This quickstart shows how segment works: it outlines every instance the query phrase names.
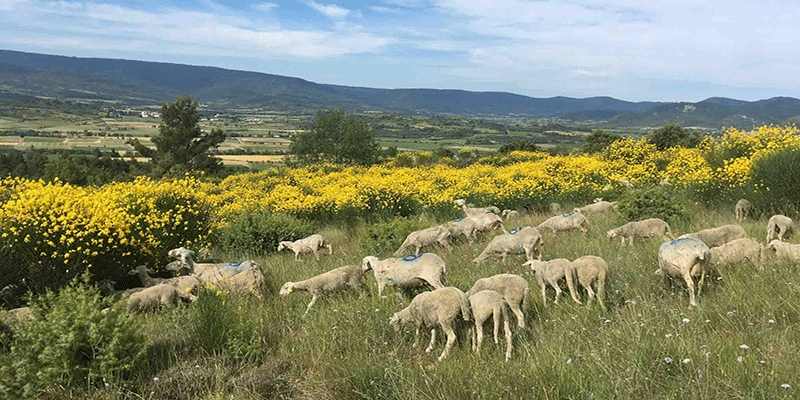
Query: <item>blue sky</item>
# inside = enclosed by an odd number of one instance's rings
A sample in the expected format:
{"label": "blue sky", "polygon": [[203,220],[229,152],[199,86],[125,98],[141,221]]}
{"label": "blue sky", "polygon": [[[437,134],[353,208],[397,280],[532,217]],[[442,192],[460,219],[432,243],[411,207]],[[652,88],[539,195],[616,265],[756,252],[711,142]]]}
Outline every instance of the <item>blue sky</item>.
{"label": "blue sky", "polygon": [[78,1],[0,0],[0,48],[4,49],[84,57],[119,58],[213,66],[297,77],[319,83],[386,88],[428,88],[510,92],[536,97],[568,96],[573,97],[609,96],[629,101],[698,101],[714,96],[751,100],[780,96],[800,97],[800,22],[800,1],[682,1],[582,0],[560,1],[483,0],[269,1]]}

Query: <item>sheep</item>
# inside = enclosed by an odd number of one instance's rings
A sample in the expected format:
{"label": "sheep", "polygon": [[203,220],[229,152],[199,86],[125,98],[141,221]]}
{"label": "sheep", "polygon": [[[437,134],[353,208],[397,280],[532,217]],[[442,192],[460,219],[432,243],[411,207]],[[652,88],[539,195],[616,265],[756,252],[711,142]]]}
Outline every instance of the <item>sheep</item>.
{"label": "sheep", "polygon": [[413,254],[419,254],[421,249],[424,247],[439,244],[443,247],[450,249],[449,240],[451,233],[449,229],[442,225],[432,227],[410,233],[400,247],[394,254],[395,258],[401,256],[406,249],[413,246],[415,250]]}
{"label": "sheep", "polygon": [[483,290],[471,295],[468,299],[472,313],[472,318],[474,322],[474,327],[470,328],[470,337],[472,341],[472,348],[479,355],[483,340],[483,324],[489,317],[493,317],[494,327],[493,331],[495,344],[499,343],[499,325],[502,320],[507,344],[506,355],[506,361],[510,361],[512,349],[512,334],[509,325],[508,304],[501,294],[493,290]]}
{"label": "sheep", "polygon": [[782,241],[787,241],[793,231],[794,224],[792,219],[783,215],[778,214],[771,217],[768,222],[767,233],[767,243],[774,239],[778,239]]}
{"label": "sheep", "polygon": [[[163,283],[170,284],[178,289],[182,299],[192,301],[196,298],[192,293],[197,291],[201,283],[199,279],[193,276],[183,276],[167,279],[150,277],[149,273],[153,273],[154,271],[141,264],[134,270],[128,272],[129,275],[138,275],[142,283],[145,288],[157,285]],[[112,286],[111,292],[115,292]]]}
{"label": "sheep", "polygon": [[666,237],[671,241],[674,237],[668,224],[663,220],[656,218],[650,218],[645,220],[630,222],[617,228],[607,231],[607,235],[608,239],[613,241],[617,237],[621,237],[621,242],[624,246],[626,239],[629,239],[629,244],[632,245],[635,237],[647,238],[660,237],[665,240]]}
{"label": "sheep", "polygon": [[600,199],[596,199],[596,202],[579,208],[578,210],[584,215],[589,216],[595,214],[600,214],[607,213],[615,211],[616,207],[617,207],[616,202],[612,202],[604,201]]}
{"label": "sheep", "polygon": [[419,333],[422,326],[431,328],[431,342],[424,352],[428,353],[432,351],[436,335],[436,325],[441,326],[442,331],[447,337],[447,342],[444,350],[438,358],[438,362],[446,358],[457,337],[455,331],[459,316],[467,323],[471,320],[470,306],[466,295],[456,287],[441,287],[433,291],[420,293],[412,300],[409,306],[398,312],[394,313],[389,322],[397,332],[402,324],[411,323],[416,326],[414,347],[418,347]]}
{"label": "sheep", "polygon": [[366,272],[362,267],[350,266],[343,266],[298,282],[286,282],[281,288],[279,293],[281,297],[285,297],[296,291],[305,291],[311,293],[313,299],[308,303],[304,317],[320,296],[340,291],[346,289],[361,290],[365,289],[365,285],[362,279]]}
{"label": "sheep", "polygon": [[541,290],[544,305],[546,306],[547,302],[546,293],[546,284],[550,285],[556,290],[555,303],[557,304],[562,292],[558,281],[565,278],[572,299],[578,304],[582,304],[578,298],[574,285],[574,269],[572,263],[568,260],[563,258],[559,258],[547,261],[531,260],[524,263],[523,266],[529,266],[532,274],[536,276],[538,282]]}
{"label": "sheep", "polygon": [[154,278],[149,275],[155,273],[155,271],[149,268],[144,265],[138,265],[135,269],[128,271],[128,275],[137,275],[141,281],[144,287],[149,287],[157,285],[163,282],[166,279],[160,278]]}
{"label": "sheep", "polygon": [[171,285],[167,284],[157,284],[157,285],[149,287],[137,293],[132,294],[128,299],[126,304],[128,312],[133,313],[141,313],[155,310],[161,305],[174,307],[178,304],[180,296],[178,289]]}
{"label": "sheep", "polygon": [[327,247],[331,256],[332,252],[332,247],[330,244],[326,244],[324,237],[318,234],[314,234],[305,238],[297,240],[293,242],[289,241],[280,241],[277,250],[279,252],[284,249],[291,249],[295,254],[295,261],[299,260],[299,255],[302,253],[313,253],[315,256],[317,261],[319,261],[319,248]]}
{"label": "sheep", "polygon": [[747,237],[743,227],[731,224],[715,228],[704,229],[695,233],[682,235],[678,238],[694,238],[702,240],[709,248],[723,245],[733,240]]}
{"label": "sheep", "polygon": [[711,261],[712,257],[711,251],[707,245],[701,240],[693,238],[681,238],[662,244],[659,249],[658,255],[659,271],[666,277],[682,277],[686,283],[689,291],[690,301],[690,307],[696,306],[695,294],[693,277],[699,277],[697,292],[698,296],[702,289],[705,276],[705,271],[707,264]]}
{"label": "sheep", "polygon": [[507,221],[513,221],[518,220],[521,218],[521,214],[518,212],[519,211],[506,209],[505,211],[504,209],[501,215]]}
{"label": "sheep", "polygon": [[766,247],[769,252],[776,257],[790,262],[794,264],[800,265],[800,244],[791,244],[775,239],[770,242]]}
{"label": "sheep", "polygon": [[561,207],[559,203],[557,203],[553,202],[548,205],[548,209],[551,214],[561,213]]}
{"label": "sheep", "polygon": [[466,238],[469,244],[473,244],[478,232],[478,226],[475,220],[468,218],[457,219],[447,223],[447,227],[450,233],[450,237],[453,238],[463,236]]}
{"label": "sheep", "polygon": [[475,221],[477,227],[475,232],[489,232],[495,230],[499,228],[504,232],[506,232],[502,219],[499,215],[491,213],[482,214],[473,216],[466,218],[466,219]]}
{"label": "sheep", "polygon": [[465,214],[465,217],[475,216],[489,213],[492,214],[498,214],[501,212],[497,207],[493,206],[479,208],[475,208],[469,207],[466,203],[465,199],[457,199],[453,201],[457,206],[461,207]]}
{"label": "sheep", "polygon": [[596,289],[597,299],[602,308],[605,308],[604,302],[605,284],[608,271],[608,265],[605,260],[597,256],[585,255],[572,261],[572,268],[579,284],[587,290],[589,298],[586,304],[589,305],[595,296],[595,291],[592,290],[591,283],[596,280]]}
{"label": "sheep", "polygon": [[107,279],[99,281],[97,286],[99,291],[102,296],[108,297],[112,297],[115,301],[120,300],[126,300],[133,294],[141,291],[145,289],[145,287],[141,287],[133,288],[125,290],[115,290],[114,286],[117,282]]}
{"label": "sheep", "polygon": [[750,215],[752,214],[753,210],[753,206],[748,200],[744,199],[739,199],[735,206],[735,212],[736,218],[740,223]]}
{"label": "sheep", "polygon": [[489,277],[478,279],[467,293],[467,297],[484,290],[493,290],[501,294],[505,299],[517,319],[517,325],[524,330],[525,326],[525,319],[523,310],[527,310],[530,306],[530,288],[528,283],[523,277],[513,274],[500,274]]}
{"label": "sheep", "polygon": [[588,220],[583,214],[576,210],[571,213],[554,216],[541,223],[536,227],[540,230],[548,229],[553,233],[575,229],[580,229],[583,234],[586,235],[588,231]]}
{"label": "sheep", "polygon": [[387,283],[391,283],[405,289],[409,289],[429,284],[436,289],[444,287],[446,271],[446,265],[443,259],[434,253],[426,253],[400,258],[388,258],[381,260],[373,256],[367,256],[362,259],[362,270],[367,271],[372,269],[377,283],[379,297]]}
{"label": "sheep", "polygon": [[212,263],[194,263],[193,258],[194,252],[181,247],[176,249],[170,250],[169,255],[187,265],[189,270],[193,271],[191,275],[199,280],[201,284],[212,284],[224,286],[233,293],[239,293],[250,292],[261,298],[264,290],[263,271],[260,265],[254,261],[250,260],[239,263],[220,264]]}
{"label": "sheep", "polygon": [[508,254],[525,254],[528,260],[532,259],[536,257],[541,260],[543,240],[541,235],[536,228],[528,226],[523,228],[495,236],[480,255],[472,261],[478,265],[483,261],[492,256],[499,256],[502,260],[504,265]]}
{"label": "sheep", "polygon": [[711,247],[711,266],[717,268],[724,265],[729,265],[741,263],[748,261],[753,265],[759,266],[759,270],[762,265],[762,245],[757,241],[751,238],[738,238],[720,246]]}

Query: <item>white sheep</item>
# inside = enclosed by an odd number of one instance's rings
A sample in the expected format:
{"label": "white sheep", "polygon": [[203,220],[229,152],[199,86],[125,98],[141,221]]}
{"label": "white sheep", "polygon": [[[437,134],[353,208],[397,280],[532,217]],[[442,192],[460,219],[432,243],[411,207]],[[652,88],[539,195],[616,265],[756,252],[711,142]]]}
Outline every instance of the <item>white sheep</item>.
{"label": "white sheep", "polygon": [[689,291],[690,301],[690,307],[696,306],[695,294],[693,277],[699,277],[697,292],[698,296],[702,289],[705,276],[705,270],[707,265],[712,259],[711,251],[707,245],[701,240],[693,238],[683,238],[664,243],[660,246],[658,256],[659,270],[664,276],[669,277],[678,278],[682,277],[686,283]]}
{"label": "white sheep", "polygon": [[468,218],[458,219],[448,222],[446,225],[450,233],[450,238],[456,238],[461,236],[465,237],[469,244],[473,244],[478,232],[477,222],[475,220]]}
{"label": "white sheep", "polygon": [[194,263],[193,258],[194,252],[181,247],[176,249],[170,250],[169,256],[175,258],[188,266],[188,270],[193,271],[191,275],[199,280],[201,284],[212,284],[221,286],[226,288],[233,293],[253,293],[256,297],[261,298],[264,290],[263,271],[261,266],[257,262],[250,260],[239,263],[218,264],[216,263]]}
{"label": "white sheep", "polygon": [[643,239],[659,237],[665,240],[674,238],[669,225],[663,220],[656,218],[650,218],[644,220],[631,222],[619,227],[607,231],[607,238],[613,241],[617,237],[621,238],[621,242],[624,246],[626,239],[629,239],[629,244],[632,245],[635,237],[639,237]]}
{"label": "white sheep", "polygon": [[467,293],[468,297],[478,292],[485,290],[492,290],[502,294],[517,319],[517,323],[520,328],[525,328],[525,318],[523,310],[528,310],[530,306],[530,287],[527,281],[523,277],[513,274],[500,274],[489,277],[478,279]]}
{"label": "white sheep", "polygon": [[583,214],[578,211],[574,211],[571,213],[559,215],[549,218],[536,227],[540,230],[548,229],[553,233],[571,230],[578,229],[585,235],[588,233],[588,220]]}
{"label": "white sheep", "polygon": [[489,317],[493,317],[494,327],[493,331],[495,344],[499,344],[499,326],[502,321],[507,344],[506,355],[506,361],[510,360],[512,351],[512,334],[509,325],[508,304],[501,294],[493,290],[484,290],[473,294],[468,298],[474,323],[474,327],[470,328],[470,337],[472,340],[472,347],[475,352],[480,354],[480,349],[482,345],[484,335],[483,330],[484,323]]}
{"label": "white sheep", "polygon": [[138,275],[138,276],[144,287],[149,287],[157,285],[164,282],[164,278],[155,278],[148,275],[156,272],[149,268],[144,265],[138,265],[135,269],[128,271],[128,275]]}
{"label": "white sheep", "polygon": [[481,232],[486,233],[495,230],[499,228],[504,232],[506,232],[502,219],[499,215],[491,213],[483,213],[485,214],[476,215],[466,218],[467,220],[471,220],[475,221],[476,227],[476,232]]}
{"label": "white sheep", "polygon": [[770,254],[780,259],[791,262],[793,264],[800,265],[800,244],[792,244],[775,239],[770,242],[766,247]]}
{"label": "white sheep", "polygon": [[551,214],[561,213],[561,206],[559,203],[553,202],[548,205],[548,209]]}
{"label": "white sheep", "polygon": [[317,261],[319,261],[319,255],[318,251],[323,247],[327,247],[331,256],[332,252],[332,247],[330,244],[326,244],[325,238],[318,234],[314,234],[305,238],[297,240],[293,242],[289,241],[280,241],[277,250],[279,252],[284,249],[290,249],[294,252],[296,261],[299,260],[299,255],[302,253],[313,253]]}
{"label": "white sheep", "polygon": [[504,265],[508,254],[525,254],[528,260],[535,258],[541,259],[542,253],[543,240],[541,235],[536,228],[528,226],[507,233],[498,235],[493,238],[480,255],[473,260],[474,263],[478,264],[490,257],[500,257]]}
{"label": "white sheep", "polygon": [[741,223],[745,219],[752,214],[753,210],[753,206],[748,200],[744,199],[739,199],[735,206],[735,211],[736,219]]}
{"label": "white sheep", "polygon": [[133,288],[125,290],[115,290],[114,286],[117,282],[109,279],[105,279],[98,282],[97,286],[99,291],[102,296],[111,297],[116,301],[119,300],[126,300],[133,294],[141,291],[145,289],[145,287],[141,287]]}
{"label": "white sheep", "polygon": [[608,213],[615,211],[617,204],[614,202],[603,201],[602,199],[596,199],[595,202],[579,208],[579,211],[586,216],[590,216],[595,214],[599,214]]}
{"label": "white sheep", "polygon": [[424,292],[417,295],[406,308],[394,314],[390,319],[390,323],[397,332],[403,324],[410,323],[415,325],[415,341],[414,346],[418,347],[420,327],[424,326],[432,329],[430,343],[424,352],[428,353],[432,351],[436,335],[436,326],[439,325],[448,339],[444,350],[438,358],[439,362],[447,357],[450,349],[456,341],[456,328],[459,317],[465,321],[471,321],[471,314],[467,297],[460,289],[453,287],[442,287],[430,292]]}
{"label": "white sheep", "polygon": [[513,221],[518,220],[521,218],[521,214],[518,212],[519,211],[506,209],[505,211],[504,209],[501,215],[507,221]]}
{"label": "white sheep", "polygon": [[553,287],[556,293],[555,302],[557,304],[562,293],[559,282],[561,279],[565,279],[571,296],[575,303],[582,304],[578,298],[574,284],[574,269],[572,263],[568,260],[563,258],[559,258],[547,261],[531,260],[524,263],[523,266],[529,266],[532,274],[536,276],[538,282],[541,290],[544,305],[547,305],[546,290],[547,283]]}
{"label": "white sheep", "polygon": [[678,238],[693,238],[701,240],[709,247],[717,247],[734,240],[748,237],[743,227],[739,225],[730,224],[715,228],[704,229],[695,233],[682,235]]}
{"label": "white sheep", "polygon": [[760,269],[763,265],[762,245],[757,241],[751,238],[741,238],[729,242],[723,245],[711,248],[711,266],[718,268],[725,265],[733,265],[748,262]]}
{"label": "white sheep", "polygon": [[453,201],[457,206],[461,207],[465,214],[465,217],[477,216],[478,215],[490,213],[491,214],[498,214],[501,212],[497,207],[493,206],[477,208],[469,207],[466,203],[465,199],[457,199]]}
{"label": "white sheep", "polygon": [[589,298],[586,304],[589,305],[595,296],[595,291],[591,288],[591,283],[596,281],[596,296],[601,307],[605,308],[604,302],[605,284],[608,271],[608,265],[606,261],[600,257],[589,255],[585,255],[572,261],[572,268],[577,278],[577,282],[587,291]]}
{"label": "white sheep", "polygon": [[447,227],[442,225],[436,226],[417,231],[411,232],[400,247],[393,255],[397,257],[403,255],[404,251],[412,247],[415,249],[413,254],[419,254],[421,249],[424,247],[431,246],[438,244],[445,248],[450,249],[449,240],[451,233]]}
{"label": "white sheep", "polygon": [[778,214],[779,215],[774,215],[769,219],[767,229],[767,237],[766,241],[769,242],[774,239],[778,239],[786,242],[793,232],[794,224],[792,219],[786,216]]}
{"label": "white sheep", "polygon": [[362,267],[365,272],[372,269],[377,283],[379,297],[387,283],[406,289],[423,286],[427,283],[437,289],[445,286],[446,265],[443,259],[434,253],[425,253],[399,258],[388,258],[381,260],[373,256],[367,256],[362,259]]}
{"label": "white sheep", "polygon": [[362,279],[366,272],[362,267],[352,266],[343,266],[298,282],[286,282],[281,288],[279,293],[283,298],[296,291],[304,291],[309,293],[313,296],[303,315],[306,315],[310,309],[315,303],[319,297],[347,289],[360,290],[365,289],[365,285]]}
{"label": "white sheep", "polygon": [[[177,288],[179,291],[181,298],[192,301],[196,298],[192,293],[196,293],[201,283],[199,279],[193,276],[181,276],[167,279],[163,278],[156,278],[150,277],[149,273],[154,273],[154,271],[141,264],[134,270],[128,272],[129,275],[138,275],[144,287],[149,287],[164,283],[169,284]],[[112,289],[113,292],[117,293]]]}
{"label": "white sheep", "polygon": [[178,304],[180,297],[178,289],[171,285],[167,284],[160,284],[146,288],[139,292],[133,294],[128,298],[126,306],[128,311],[132,313],[140,313],[157,310],[162,305],[174,307]]}

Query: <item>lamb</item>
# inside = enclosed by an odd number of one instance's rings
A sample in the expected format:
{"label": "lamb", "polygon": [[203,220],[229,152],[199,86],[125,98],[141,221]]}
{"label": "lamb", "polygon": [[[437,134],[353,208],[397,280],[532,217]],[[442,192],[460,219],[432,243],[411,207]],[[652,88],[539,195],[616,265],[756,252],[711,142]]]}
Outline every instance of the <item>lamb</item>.
{"label": "lamb", "polygon": [[800,244],[791,244],[776,239],[771,241],[766,247],[769,252],[776,257],[790,262],[797,265],[800,265]]}
{"label": "lamb", "polygon": [[501,212],[497,207],[493,206],[479,208],[475,208],[469,207],[466,203],[465,199],[456,199],[454,201],[457,206],[461,207],[465,214],[465,217],[470,217],[489,213],[492,214],[498,214]]}
{"label": "lamb", "polygon": [[589,216],[595,214],[600,214],[607,213],[615,211],[616,207],[616,203],[605,201],[599,199],[593,203],[579,208],[578,210],[584,215]]}
{"label": "lamb", "polygon": [[416,326],[414,347],[418,347],[419,333],[422,326],[431,327],[431,342],[424,352],[428,353],[432,351],[436,335],[436,325],[441,326],[442,331],[447,337],[447,342],[444,350],[438,358],[438,362],[445,359],[456,340],[455,328],[459,317],[467,322],[471,320],[470,306],[466,295],[456,287],[441,287],[433,291],[420,293],[412,300],[408,307],[394,314],[390,319],[390,323],[397,332],[402,324],[411,323]]}
{"label": "lamb", "polygon": [[707,265],[712,259],[711,251],[707,245],[701,240],[693,238],[681,238],[660,245],[658,256],[659,270],[664,276],[676,278],[681,276],[686,283],[689,290],[690,302],[690,307],[696,306],[693,277],[699,277],[697,295],[701,292],[705,276],[705,270]]}
{"label": "lamb", "polygon": [[377,283],[379,297],[387,282],[405,289],[409,289],[429,284],[437,289],[445,286],[446,265],[443,259],[434,253],[425,253],[401,258],[389,258],[381,260],[373,256],[367,256],[362,259],[362,270],[367,271],[372,269]]}
{"label": "lamb", "polygon": [[219,285],[225,287],[233,293],[241,293],[250,292],[261,298],[264,290],[263,271],[261,266],[254,261],[250,260],[239,263],[220,264],[212,263],[194,263],[193,258],[194,252],[181,247],[181,248],[174,249],[169,252],[170,257],[177,258],[188,266],[188,270],[193,271],[191,276],[197,278],[201,284],[205,283]]}
{"label": "lamb", "polygon": [[623,246],[628,238],[631,246],[635,237],[641,237],[642,239],[660,237],[665,240],[674,238],[669,226],[665,221],[657,218],[651,218],[640,221],[630,222],[622,226],[607,231],[607,236],[611,241],[620,236]]}
{"label": "lamb", "polygon": [[125,290],[115,290],[114,286],[117,282],[107,279],[99,281],[97,286],[99,291],[102,296],[111,297],[116,301],[119,300],[126,300],[133,294],[141,291],[145,289],[145,287],[141,287],[133,288]]}
{"label": "lamb", "polygon": [[744,199],[739,199],[735,206],[735,213],[737,221],[741,222],[753,213],[753,206],[748,200]]}
{"label": "lamb", "polygon": [[493,256],[495,257],[500,256],[504,265],[508,254],[525,254],[528,260],[535,258],[541,259],[543,240],[541,235],[536,228],[527,226],[523,228],[495,236],[480,255],[473,260],[474,263],[479,264],[488,258]]}
{"label": "lamb", "polygon": [[506,355],[506,361],[510,360],[512,349],[512,335],[509,325],[508,308],[508,304],[500,293],[493,290],[484,290],[473,294],[468,298],[475,326],[470,329],[470,336],[472,340],[472,348],[479,355],[483,340],[483,327],[484,323],[489,317],[493,317],[494,327],[493,331],[495,344],[499,343],[499,325],[502,320],[507,344]]}
{"label": "lamb", "polygon": [[467,297],[484,290],[492,290],[502,294],[517,319],[517,325],[524,330],[525,326],[525,319],[523,310],[528,310],[530,306],[530,288],[528,283],[523,277],[513,274],[499,274],[491,277],[478,279],[472,287],[467,293]]}
{"label": "lamb", "polygon": [[748,262],[761,268],[762,264],[762,245],[757,241],[751,238],[740,238],[729,242],[723,245],[711,248],[711,265],[716,268],[726,265],[730,265]]}
{"label": "lamb", "polygon": [[[193,276],[181,276],[169,279],[159,278],[152,278],[149,274],[155,272],[143,265],[140,265],[134,270],[128,272],[129,275],[138,275],[142,283],[145,288],[157,285],[163,283],[169,284],[177,288],[179,291],[181,298],[194,302],[195,296],[192,294],[196,292],[200,285],[200,280]],[[112,286],[111,292],[115,292]]]}
{"label": "lamb", "polygon": [[608,263],[603,259],[596,256],[586,255],[572,261],[572,268],[577,277],[577,281],[583,288],[587,290],[589,298],[586,303],[588,306],[596,295],[591,286],[592,281],[596,281],[596,289],[597,299],[602,308],[605,308],[604,301],[605,283],[608,270]]}
{"label": "lamb", "polygon": [[518,212],[519,211],[506,209],[505,211],[504,209],[501,215],[507,221],[513,221],[518,220],[521,218],[521,214]]}
{"label": "lamb", "polygon": [[721,246],[733,240],[747,237],[743,227],[739,225],[734,225],[732,224],[714,228],[705,229],[692,234],[686,234],[679,237],[680,238],[694,238],[702,240],[709,248],[714,247]]}
{"label": "lamb", "polygon": [[397,257],[401,256],[407,248],[414,247],[414,254],[419,254],[421,249],[424,247],[439,244],[443,247],[450,249],[449,240],[451,233],[447,227],[442,225],[432,227],[410,233],[400,247],[393,255]]}
{"label": "lamb", "polygon": [[132,294],[128,299],[126,304],[128,312],[135,313],[141,313],[156,310],[159,306],[163,305],[172,307],[177,306],[180,296],[178,289],[171,285],[167,284],[159,284],[147,288],[137,293]]}
{"label": "lamb", "polygon": [[365,285],[362,278],[364,277],[366,271],[361,267],[351,266],[343,266],[298,282],[286,282],[281,288],[279,293],[281,297],[285,297],[296,291],[305,291],[311,293],[312,298],[303,315],[305,316],[315,303],[319,297],[346,289],[361,290],[365,289]]}
{"label": "lamb", "polygon": [[324,237],[318,234],[314,234],[303,239],[300,239],[293,242],[289,241],[280,241],[277,250],[279,252],[286,248],[291,249],[295,254],[295,261],[299,260],[299,255],[302,253],[313,253],[317,261],[319,261],[319,248],[327,247],[331,256],[332,252],[332,247],[330,244],[326,244]]}
{"label": "lamb", "polygon": [[778,214],[771,217],[768,222],[767,233],[767,237],[766,241],[769,242],[774,239],[778,239],[786,242],[793,232],[794,224],[792,219],[783,215]]}
{"label": "lamb", "polygon": [[553,233],[575,229],[580,229],[583,234],[586,235],[588,231],[588,221],[586,217],[578,211],[573,211],[575,212],[555,216],[548,219],[541,223],[536,227],[540,230],[548,229]]}
{"label": "lamb", "polygon": [[166,279],[160,278],[154,278],[149,275],[155,273],[155,271],[149,268],[144,265],[138,265],[135,269],[128,271],[128,275],[137,275],[141,281],[144,287],[149,287],[157,285],[163,282]]}
{"label": "lamb", "polygon": [[547,303],[546,292],[546,284],[550,285],[556,290],[555,303],[557,304],[562,292],[559,283],[560,279],[565,279],[572,298],[577,304],[582,304],[578,298],[574,285],[574,268],[572,264],[569,260],[562,258],[546,261],[534,260],[530,260],[523,264],[523,266],[530,266],[531,273],[535,275],[540,287],[545,307]]}

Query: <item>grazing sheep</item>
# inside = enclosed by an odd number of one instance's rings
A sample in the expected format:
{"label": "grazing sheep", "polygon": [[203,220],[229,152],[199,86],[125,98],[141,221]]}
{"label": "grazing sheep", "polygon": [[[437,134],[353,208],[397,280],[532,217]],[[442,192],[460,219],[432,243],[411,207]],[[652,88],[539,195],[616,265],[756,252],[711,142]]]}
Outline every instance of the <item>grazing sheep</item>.
{"label": "grazing sheep", "polygon": [[741,222],[753,213],[753,206],[748,200],[744,199],[739,199],[735,206],[735,213],[737,221]]}
{"label": "grazing sheep", "polygon": [[658,255],[659,269],[663,276],[677,278],[682,277],[686,283],[689,291],[690,301],[690,307],[696,306],[693,277],[699,277],[697,295],[701,292],[705,276],[705,268],[712,258],[711,251],[707,245],[701,240],[693,238],[682,238],[665,243],[660,246]]}
{"label": "grazing sheep", "polygon": [[138,275],[138,276],[144,287],[149,287],[157,285],[163,282],[166,279],[160,278],[154,278],[149,275],[155,273],[155,271],[149,268],[144,265],[138,265],[135,269],[128,271],[128,275]]}
{"label": "grazing sheep", "polygon": [[402,324],[411,323],[416,326],[414,347],[418,347],[419,333],[422,326],[431,328],[431,342],[424,352],[428,353],[432,351],[436,334],[436,325],[441,326],[442,331],[447,337],[447,342],[444,350],[438,358],[438,362],[446,358],[457,337],[455,331],[459,316],[465,321],[470,321],[471,317],[467,296],[460,290],[454,287],[442,287],[432,291],[418,294],[405,309],[395,313],[390,319],[390,323],[397,332]]}
{"label": "grazing sheep", "polygon": [[794,264],[800,265],[800,244],[791,244],[775,239],[770,242],[766,247],[770,254],[780,259],[788,261]]}
{"label": "grazing sheep", "polygon": [[504,232],[506,232],[502,219],[499,215],[491,213],[482,214],[466,218],[466,219],[475,221],[476,227],[476,232],[481,232],[486,233],[495,230],[499,228]]}
{"label": "grazing sheep", "polygon": [[603,259],[596,256],[586,255],[572,261],[572,268],[577,276],[577,280],[580,285],[587,290],[589,298],[586,303],[588,306],[596,295],[591,286],[592,281],[596,281],[596,289],[597,299],[601,307],[605,308],[604,301],[605,283],[608,270],[608,263]]}
{"label": "grazing sheep", "polygon": [[560,213],[561,211],[561,207],[559,203],[557,203],[553,202],[548,205],[549,212],[552,214]]}
{"label": "grazing sheep", "polygon": [[521,219],[521,215],[518,211],[514,210],[510,210],[506,209],[505,211],[504,209],[501,215],[507,221],[513,221]]}
{"label": "grazing sheep", "polygon": [[394,256],[398,257],[402,255],[407,248],[414,247],[415,250],[413,254],[419,254],[421,249],[424,247],[431,246],[438,244],[450,250],[449,240],[451,233],[447,227],[442,225],[432,227],[410,233],[400,247],[394,254]]}
{"label": "grazing sheep", "polygon": [[601,200],[597,200],[597,201],[593,203],[579,208],[578,210],[584,215],[589,216],[596,214],[609,213],[615,211],[616,203]]}
{"label": "grazing sheep", "polygon": [[469,335],[472,340],[472,348],[479,355],[483,340],[483,327],[484,323],[489,317],[493,317],[494,327],[493,331],[495,344],[499,344],[499,326],[502,320],[507,344],[506,355],[506,361],[510,360],[512,349],[512,334],[509,326],[508,305],[501,294],[493,290],[484,290],[473,294],[468,298],[474,322],[474,327],[470,328],[471,334]]}
{"label": "grazing sheep", "polygon": [[566,231],[576,229],[580,229],[583,234],[586,235],[588,231],[588,220],[583,214],[578,211],[575,211],[571,213],[554,216],[541,223],[536,227],[540,230],[548,229],[553,233],[561,231]]}
{"label": "grazing sheep", "polygon": [[478,264],[490,257],[500,257],[504,265],[508,254],[525,254],[528,260],[535,258],[541,259],[543,240],[541,235],[536,228],[530,226],[495,236],[480,255],[473,260],[474,263]]}
{"label": "grazing sheep", "polygon": [[730,265],[748,262],[755,266],[762,268],[763,264],[762,259],[762,245],[757,241],[751,238],[741,238],[729,242],[723,245],[711,248],[711,266],[718,268],[725,265]]}
{"label": "grazing sheep", "polygon": [[501,294],[505,299],[517,319],[517,323],[520,328],[525,328],[525,319],[523,310],[527,310],[530,306],[530,288],[528,283],[523,277],[513,274],[500,274],[490,277],[478,279],[472,287],[467,293],[467,297],[484,290],[493,290]]}
{"label": "grazing sheep", "polygon": [[493,206],[479,208],[475,208],[469,207],[466,203],[465,199],[456,199],[454,201],[457,206],[461,207],[465,214],[465,217],[470,217],[489,213],[492,214],[498,214],[501,212],[497,207]]}
{"label": "grazing sheep", "polygon": [[723,245],[733,240],[747,237],[744,228],[739,225],[730,224],[715,228],[704,229],[695,233],[682,235],[678,238],[693,238],[701,240],[709,247],[715,247]]}
{"label": "grazing sheep", "polygon": [[423,286],[427,283],[437,289],[445,286],[446,265],[443,259],[434,253],[425,253],[401,258],[388,258],[381,260],[373,256],[367,256],[362,259],[362,270],[367,271],[372,269],[377,283],[379,297],[387,282],[406,289]]}
{"label": "grazing sheep", "polygon": [[330,244],[326,244],[324,237],[318,234],[314,234],[305,238],[297,240],[293,242],[289,241],[280,241],[277,250],[279,252],[284,249],[291,249],[295,254],[295,261],[299,260],[299,255],[302,253],[313,253],[317,261],[319,261],[319,255],[318,251],[323,247],[327,247],[331,256],[332,252],[332,247]]}
{"label": "grazing sheep", "polygon": [[548,284],[553,287],[556,292],[555,303],[557,304],[562,292],[559,283],[560,279],[565,279],[572,299],[578,304],[582,304],[578,298],[574,285],[574,269],[572,264],[569,260],[562,258],[546,261],[534,260],[530,260],[523,264],[523,266],[530,266],[531,273],[535,275],[539,284],[541,291],[544,305],[546,306],[546,285]]}
{"label": "grazing sheep", "polygon": [[254,261],[249,260],[238,264],[237,268],[234,269],[234,274],[226,279],[222,277],[218,280],[217,284],[227,289],[233,294],[242,294],[249,293],[254,295],[259,299],[263,298],[264,288],[264,275],[262,267]]}
{"label": "grazing sheep", "polygon": [[350,266],[343,266],[298,282],[286,282],[281,288],[279,293],[283,298],[296,291],[305,291],[311,294],[312,298],[303,315],[305,316],[315,303],[319,297],[346,289],[361,290],[366,289],[363,279],[366,271],[362,267]]}
{"label": "grazing sheep", "polygon": [[769,242],[774,239],[778,239],[782,241],[787,241],[793,231],[794,224],[792,219],[783,215],[774,215],[768,220],[767,233],[767,237],[766,241]]}
{"label": "grazing sheep", "polygon": [[167,284],[159,284],[147,288],[137,293],[132,294],[127,301],[127,310],[132,313],[142,313],[156,310],[162,305],[174,307],[178,304],[180,297],[178,289],[171,285]]}
{"label": "grazing sheep", "polygon": [[478,226],[475,220],[468,218],[457,219],[447,223],[447,227],[450,233],[450,237],[453,238],[464,236],[467,240],[469,244],[473,244],[478,232]]}
{"label": "grazing sheep", "polygon": [[607,235],[608,239],[613,240],[619,236],[624,246],[626,239],[629,239],[629,244],[632,245],[635,237],[639,237],[643,239],[659,237],[665,240],[674,238],[669,226],[665,221],[657,218],[651,218],[640,221],[630,222],[622,226],[607,231]]}

